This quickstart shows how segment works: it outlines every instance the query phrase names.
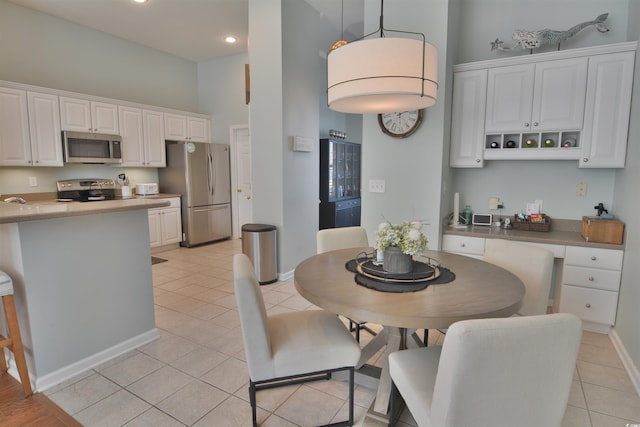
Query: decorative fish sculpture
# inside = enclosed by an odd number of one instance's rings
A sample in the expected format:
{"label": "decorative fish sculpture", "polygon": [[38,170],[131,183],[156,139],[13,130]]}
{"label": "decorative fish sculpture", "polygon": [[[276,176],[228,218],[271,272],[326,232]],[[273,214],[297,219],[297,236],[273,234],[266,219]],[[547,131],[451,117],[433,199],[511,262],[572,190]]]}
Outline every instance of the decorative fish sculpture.
{"label": "decorative fish sculpture", "polygon": [[561,31],[546,29],[535,31],[519,30],[515,30],[512,37],[515,43],[512,47],[504,47],[502,41],[497,38],[494,42],[491,42],[491,50],[508,51],[518,49],[530,49],[531,51],[545,45],[558,45],[558,50],[560,50],[560,43],[570,38],[585,28],[593,26],[601,33],[607,33],[609,30],[604,23],[608,16],[608,12],[599,16],[594,21],[587,21],[574,26],[565,31]]}

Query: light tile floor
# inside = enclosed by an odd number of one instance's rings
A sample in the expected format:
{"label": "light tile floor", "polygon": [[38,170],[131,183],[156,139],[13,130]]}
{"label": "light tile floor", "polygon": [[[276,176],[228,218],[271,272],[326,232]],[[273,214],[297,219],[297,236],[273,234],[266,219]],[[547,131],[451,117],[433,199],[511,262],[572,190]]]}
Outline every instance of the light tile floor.
{"label": "light tile floor", "polygon": [[[169,260],[153,266],[157,326],[161,335],[160,339],[108,362],[44,393],[85,426],[168,426],[251,426],[251,414],[248,398],[248,376],[232,283],[232,255],[241,252],[241,241],[233,240],[190,249],[181,248],[156,255]],[[622,427],[631,423],[640,423],[640,399],[608,337],[604,335],[586,332],[583,338],[572,389],[563,427]],[[309,426],[347,418],[347,383],[338,381],[312,383],[258,392],[259,422],[264,426]],[[262,286],[264,298],[269,313],[308,309],[313,306],[298,295],[291,280]],[[375,395],[373,390],[359,385],[356,389],[355,425],[371,427],[385,425],[364,417]],[[417,425],[406,410],[402,415],[400,427]],[[443,337],[433,330],[429,335],[433,344],[441,344]],[[364,331],[362,337],[363,345],[370,337]],[[376,365],[379,354],[370,361]]]}

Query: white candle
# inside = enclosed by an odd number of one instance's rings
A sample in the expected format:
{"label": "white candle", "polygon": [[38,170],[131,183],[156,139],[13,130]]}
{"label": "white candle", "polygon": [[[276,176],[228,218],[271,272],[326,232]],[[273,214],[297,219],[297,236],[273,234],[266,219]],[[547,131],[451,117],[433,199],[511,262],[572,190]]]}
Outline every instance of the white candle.
{"label": "white candle", "polygon": [[454,196],[454,202],[453,215],[453,219],[452,223],[455,225],[459,224],[459,193],[455,191]]}

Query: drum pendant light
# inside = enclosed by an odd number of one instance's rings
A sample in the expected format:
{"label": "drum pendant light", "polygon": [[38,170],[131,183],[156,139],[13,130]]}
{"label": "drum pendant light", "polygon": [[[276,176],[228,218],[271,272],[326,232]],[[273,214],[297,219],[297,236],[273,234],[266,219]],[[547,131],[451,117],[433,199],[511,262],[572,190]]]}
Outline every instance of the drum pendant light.
{"label": "drum pendant light", "polygon": [[[327,58],[328,92],[328,105],[331,110],[347,113],[379,113],[422,109],[434,105],[437,99],[437,50],[433,45],[426,43],[424,34],[405,31],[383,29],[383,16],[384,0],[381,1],[380,27],[373,33],[369,34],[358,40],[341,46],[330,51]],[[412,35],[420,37],[416,39],[400,37],[385,37],[385,31]],[[369,39],[365,37],[379,33],[381,37]]]}

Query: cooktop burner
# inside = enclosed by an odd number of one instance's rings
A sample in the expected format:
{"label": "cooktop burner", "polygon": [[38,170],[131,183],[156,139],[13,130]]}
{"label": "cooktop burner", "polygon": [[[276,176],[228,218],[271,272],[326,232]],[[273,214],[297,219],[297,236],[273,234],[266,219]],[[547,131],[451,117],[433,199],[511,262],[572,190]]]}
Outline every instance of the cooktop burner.
{"label": "cooktop burner", "polygon": [[58,199],[86,202],[94,201],[113,200],[116,198],[115,193],[116,185],[114,180],[108,179],[74,179],[68,180],[57,181],[57,195]]}

